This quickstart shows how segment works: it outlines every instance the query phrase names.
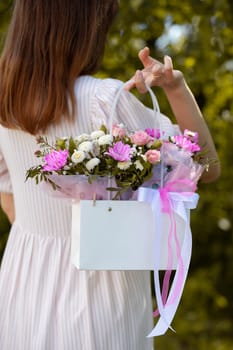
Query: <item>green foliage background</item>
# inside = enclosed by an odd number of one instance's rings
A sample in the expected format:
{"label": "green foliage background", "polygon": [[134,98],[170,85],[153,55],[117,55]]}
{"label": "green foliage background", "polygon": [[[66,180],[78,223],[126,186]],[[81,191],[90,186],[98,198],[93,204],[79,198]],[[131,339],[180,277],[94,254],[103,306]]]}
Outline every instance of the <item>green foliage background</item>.
{"label": "green foliage background", "polygon": [[[192,213],[193,253],[189,276],[181,303],[173,324],[178,334],[170,332],[155,340],[156,348],[173,350],[227,350],[233,348],[233,248],[233,192],[232,188],[233,168],[233,158],[232,144],[233,130],[233,2],[229,0],[184,0],[180,2],[173,0],[130,0],[120,2],[120,12],[110,34],[102,67],[99,76],[104,77],[109,76],[124,80],[129,79],[137,68],[142,68],[136,54],[146,45],[150,47],[152,56],[162,59],[165,54],[171,55],[176,68],[182,70],[199,103],[214,138],[221,160],[222,174],[220,179],[213,184],[199,185],[200,198],[198,209]],[[3,44],[3,40],[11,14],[12,1],[0,0],[0,49]],[[3,251],[9,227],[7,220],[0,211],[0,250]],[[173,118],[167,102],[162,92],[155,89],[162,111]]]}

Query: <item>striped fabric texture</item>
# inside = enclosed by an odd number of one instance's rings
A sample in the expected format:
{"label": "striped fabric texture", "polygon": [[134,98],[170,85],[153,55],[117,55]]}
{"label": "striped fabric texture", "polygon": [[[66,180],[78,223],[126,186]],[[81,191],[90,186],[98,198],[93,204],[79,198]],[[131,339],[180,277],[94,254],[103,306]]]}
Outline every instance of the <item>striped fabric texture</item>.
{"label": "striped fabric texture", "polygon": [[[0,271],[0,350],[153,350],[152,340],[145,337],[153,327],[151,298],[150,275],[149,271],[78,271],[70,262],[71,206],[61,199],[49,197],[40,185],[36,186],[33,180],[25,182],[25,171],[37,162],[34,152],[37,148],[35,137],[19,130],[10,130],[0,126],[0,192],[14,192],[16,218],[11,230]],[[57,126],[49,127],[46,134],[51,142],[57,137],[78,135],[82,133],[89,133],[103,124],[107,124],[115,93],[122,83],[118,80],[110,79],[102,80],[87,76],[77,79],[75,90],[77,101],[77,117],[75,123],[63,122]],[[131,130],[159,125],[151,110],[146,108],[129,92],[123,92],[117,107],[117,121],[128,125]],[[170,136],[177,132],[176,126],[172,125],[169,119],[163,116],[163,128]],[[111,227],[105,227],[103,222],[103,229],[111,230]]]}

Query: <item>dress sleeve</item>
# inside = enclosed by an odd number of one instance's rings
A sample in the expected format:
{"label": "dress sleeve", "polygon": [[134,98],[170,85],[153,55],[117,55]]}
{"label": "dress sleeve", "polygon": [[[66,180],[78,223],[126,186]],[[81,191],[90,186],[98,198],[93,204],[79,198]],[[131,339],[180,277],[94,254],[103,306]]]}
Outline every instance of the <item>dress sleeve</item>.
{"label": "dress sleeve", "polygon": [[7,166],[0,148],[0,192],[8,193],[12,193],[12,186],[9,172]]}
{"label": "dress sleeve", "polygon": [[[133,131],[148,128],[159,128],[159,122],[153,110],[145,106],[130,92],[123,90],[117,104],[114,122],[122,123],[128,127],[128,129]],[[118,89],[123,85],[122,81],[111,79],[107,79],[103,80],[100,80],[95,93],[96,106],[93,110],[96,123],[95,128],[102,124],[108,125],[108,119],[111,112],[112,105]],[[171,123],[170,119],[161,113],[161,123],[165,136],[172,136],[180,133],[179,126]]]}

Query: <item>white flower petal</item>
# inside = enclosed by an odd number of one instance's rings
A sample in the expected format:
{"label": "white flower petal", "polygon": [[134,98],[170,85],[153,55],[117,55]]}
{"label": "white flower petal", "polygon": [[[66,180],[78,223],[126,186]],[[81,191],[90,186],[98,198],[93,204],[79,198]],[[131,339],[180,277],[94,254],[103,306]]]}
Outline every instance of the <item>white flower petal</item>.
{"label": "white flower petal", "polygon": [[140,170],[141,172],[144,168],[140,161],[138,160],[136,160],[134,164],[136,169]]}
{"label": "white flower petal", "polygon": [[92,132],[90,136],[92,137],[90,138],[94,140],[95,139],[101,138],[100,137],[105,135],[104,131],[100,130]]}
{"label": "white flower petal", "polygon": [[86,141],[82,142],[78,147],[79,152],[80,151],[87,152],[91,152],[93,148],[93,145],[91,141]]}
{"label": "white flower petal", "polygon": [[85,133],[82,134],[78,136],[74,137],[74,141],[78,143],[81,143],[85,141],[89,141],[90,139],[90,135],[89,135]]}
{"label": "white flower petal", "polygon": [[119,162],[117,163],[117,167],[122,170],[127,170],[130,166],[132,163],[131,161],[127,161],[125,162]]}
{"label": "white flower petal", "polygon": [[103,136],[101,136],[98,140],[98,144],[101,145],[107,145],[112,143],[113,139],[112,135],[108,134],[107,134]]}
{"label": "white flower petal", "polygon": [[100,162],[100,159],[96,158],[93,158],[89,160],[85,165],[88,171],[92,171]]}

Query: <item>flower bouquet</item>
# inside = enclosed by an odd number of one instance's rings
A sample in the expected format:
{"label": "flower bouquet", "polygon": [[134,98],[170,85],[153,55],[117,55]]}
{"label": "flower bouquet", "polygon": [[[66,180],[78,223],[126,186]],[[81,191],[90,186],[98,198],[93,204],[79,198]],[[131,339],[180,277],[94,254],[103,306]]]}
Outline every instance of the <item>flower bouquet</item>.
{"label": "flower bouquet", "polygon": [[[142,186],[156,188],[160,188],[161,174],[163,185],[174,180],[182,179],[190,180],[194,186],[200,177],[204,168],[203,164],[203,154],[198,143],[198,134],[185,130],[183,135],[172,136],[165,140],[160,138],[161,134],[160,130],[151,128],[130,133],[123,124],[114,124],[110,133],[103,124],[99,130],[94,131],[90,134],[83,134],[77,137],[59,138],[53,144],[49,144],[47,138],[41,136],[37,138],[39,149],[34,153],[37,157],[42,159],[42,163],[27,170],[26,179],[34,178],[37,184],[42,181],[50,185],[53,190],[57,190],[64,197],[68,197],[79,199],[92,199],[95,193],[98,199],[110,198],[106,191],[113,193],[112,199],[120,199],[125,192],[131,194]],[[77,195],[77,186],[79,190]]]}

